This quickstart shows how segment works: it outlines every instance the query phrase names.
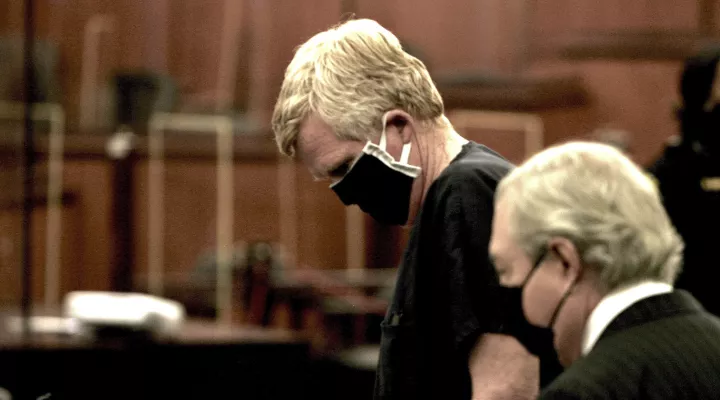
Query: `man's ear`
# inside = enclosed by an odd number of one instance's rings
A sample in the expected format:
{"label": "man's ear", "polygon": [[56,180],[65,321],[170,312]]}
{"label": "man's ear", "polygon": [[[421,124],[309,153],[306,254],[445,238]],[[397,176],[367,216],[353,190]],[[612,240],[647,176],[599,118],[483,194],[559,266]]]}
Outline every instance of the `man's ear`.
{"label": "man's ear", "polygon": [[401,109],[394,109],[386,112],[385,125],[386,133],[391,135],[391,132],[397,132],[401,139],[403,144],[406,144],[410,142],[417,131],[418,126],[416,120],[408,113]]}
{"label": "man's ear", "polygon": [[580,278],[583,269],[581,258],[575,244],[566,238],[558,237],[549,239],[549,247],[561,263],[563,269],[563,273],[570,281],[574,281]]}

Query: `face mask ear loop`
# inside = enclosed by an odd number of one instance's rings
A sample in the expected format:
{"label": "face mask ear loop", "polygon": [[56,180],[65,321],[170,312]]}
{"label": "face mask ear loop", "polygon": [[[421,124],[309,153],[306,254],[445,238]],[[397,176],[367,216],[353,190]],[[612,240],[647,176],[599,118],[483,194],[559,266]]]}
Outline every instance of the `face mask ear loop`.
{"label": "face mask ear loop", "polygon": [[412,145],[412,142],[409,142],[405,144],[404,143],[403,147],[400,160],[400,163],[405,164],[407,164],[409,159],[411,149]]}
{"label": "face mask ear loop", "polygon": [[379,146],[382,150],[386,151],[387,142],[386,135],[387,114],[388,113],[385,113],[382,118],[382,131],[380,139]]}

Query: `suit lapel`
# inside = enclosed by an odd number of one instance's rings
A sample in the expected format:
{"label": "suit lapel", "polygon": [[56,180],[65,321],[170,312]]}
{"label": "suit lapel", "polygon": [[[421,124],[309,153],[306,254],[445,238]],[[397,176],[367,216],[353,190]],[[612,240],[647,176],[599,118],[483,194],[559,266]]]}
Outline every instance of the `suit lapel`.
{"label": "suit lapel", "polygon": [[600,337],[599,341],[616,333],[648,322],[684,314],[699,313],[704,311],[701,305],[688,292],[681,290],[675,290],[674,292],[649,297],[635,303],[621,313],[609,324]]}

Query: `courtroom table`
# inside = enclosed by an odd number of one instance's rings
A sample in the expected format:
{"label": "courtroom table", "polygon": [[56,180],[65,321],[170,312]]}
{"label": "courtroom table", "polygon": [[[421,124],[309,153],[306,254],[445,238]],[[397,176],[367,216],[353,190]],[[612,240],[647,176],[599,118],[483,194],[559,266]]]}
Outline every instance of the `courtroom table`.
{"label": "courtroom table", "polygon": [[0,387],[12,393],[14,399],[158,399],[227,399],[231,398],[258,399],[306,398],[310,364],[309,345],[292,333],[284,331],[244,327],[222,328],[210,321],[188,321],[175,339],[150,342],[97,342],[58,336],[36,336],[28,341],[5,332],[0,338]]}

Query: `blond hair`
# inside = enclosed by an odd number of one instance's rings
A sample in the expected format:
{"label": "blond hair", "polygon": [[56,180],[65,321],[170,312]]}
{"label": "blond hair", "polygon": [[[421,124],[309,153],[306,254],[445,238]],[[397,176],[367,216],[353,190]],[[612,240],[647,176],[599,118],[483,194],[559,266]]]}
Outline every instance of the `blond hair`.
{"label": "blond hair", "polygon": [[444,109],[442,99],[423,63],[403,50],[397,37],[374,21],[365,19],[349,21],[314,36],[298,48],[293,59],[287,68],[281,90],[276,103],[272,119],[272,126],[279,149],[284,155],[294,155],[301,124],[311,115],[315,114],[331,127],[337,136],[344,139],[367,140],[380,132],[382,114],[392,109],[402,109],[422,123],[436,123],[443,120]]}
{"label": "blond hair", "polygon": [[583,261],[598,271],[601,280],[608,290],[627,284],[648,279],[673,283],[681,268],[683,243],[672,224],[662,204],[656,186],[633,162],[612,146],[596,143],[573,142],[546,149],[532,157],[502,180],[496,192],[497,202],[511,194],[509,231],[512,237],[530,258],[538,256],[551,237],[566,237],[575,244]]}

